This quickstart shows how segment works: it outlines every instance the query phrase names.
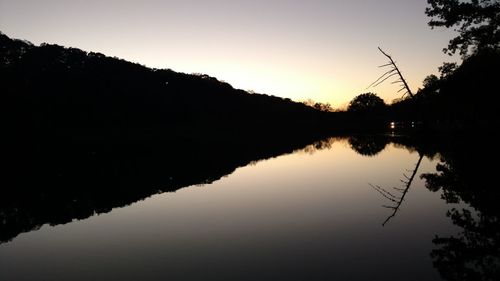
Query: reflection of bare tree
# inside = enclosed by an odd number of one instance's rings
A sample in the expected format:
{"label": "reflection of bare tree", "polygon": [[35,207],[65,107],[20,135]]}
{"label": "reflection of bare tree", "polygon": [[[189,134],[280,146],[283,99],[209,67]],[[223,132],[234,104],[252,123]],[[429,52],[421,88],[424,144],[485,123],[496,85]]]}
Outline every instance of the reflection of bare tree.
{"label": "reflection of bare tree", "polygon": [[[393,187],[394,191],[391,192],[384,188],[377,185],[369,185],[378,192],[384,197],[392,202],[392,205],[383,205],[383,207],[394,210],[386,219],[382,224],[383,226],[392,218],[396,215],[399,210],[404,199],[413,181],[424,155],[419,153],[419,158],[412,173],[409,177],[405,174],[402,175],[406,178],[400,181],[404,184],[404,188]],[[396,194],[397,191],[400,194]]]}

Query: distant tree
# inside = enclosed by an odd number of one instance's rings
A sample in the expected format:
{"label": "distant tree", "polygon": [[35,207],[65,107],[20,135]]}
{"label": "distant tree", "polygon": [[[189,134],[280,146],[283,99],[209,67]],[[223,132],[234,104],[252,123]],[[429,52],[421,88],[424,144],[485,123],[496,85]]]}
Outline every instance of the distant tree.
{"label": "distant tree", "polygon": [[320,111],[330,112],[334,110],[333,109],[329,103],[324,103],[318,102],[314,104],[314,108]]}
{"label": "distant tree", "polygon": [[302,103],[308,106],[316,109],[316,110],[328,112],[333,112],[334,110],[330,103],[326,103],[316,102],[313,100],[309,98],[308,100],[302,101]]}
{"label": "distant tree", "polygon": [[431,74],[426,77],[423,81],[423,88],[419,88],[417,92],[418,95],[415,97],[421,101],[425,100],[431,96],[435,96],[435,94],[439,93],[441,87],[443,82],[443,80],[433,74]]}
{"label": "distant tree", "polygon": [[361,94],[357,96],[350,102],[348,107],[348,111],[355,112],[363,112],[376,110],[384,108],[386,105],[384,101],[374,93],[369,92],[367,93]]}
{"label": "distant tree", "polygon": [[457,63],[448,63],[444,62],[443,65],[438,68],[438,69],[440,73],[440,79],[445,79],[455,72],[454,71],[458,68],[458,67]]}
{"label": "distant tree", "polygon": [[439,88],[440,84],[440,80],[436,75],[430,74],[432,75],[428,75],[423,81],[424,90],[425,89],[430,89],[435,90]]}
{"label": "distant tree", "polygon": [[310,99],[308,99],[304,101],[302,101],[303,104],[308,106],[310,107],[314,107],[314,106],[316,102],[313,100],[309,98]]}
{"label": "distant tree", "polygon": [[430,75],[428,75],[423,81],[423,85],[424,87],[428,87],[432,86],[438,82],[439,80],[439,79],[436,75],[432,74]]}
{"label": "distant tree", "polygon": [[448,47],[443,49],[444,53],[454,54],[458,51],[462,57],[479,52],[485,49],[498,49],[500,44],[500,28],[497,27],[500,25],[500,0],[428,0],[429,7],[426,8],[425,14],[432,18],[428,24],[431,28],[438,27],[455,28],[459,35],[449,41]]}
{"label": "distant tree", "polygon": [[456,63],[449,63],[445,62],[438,69],[440,73],[440,78],[433,74],[427,76],[423,81],[423,89],[419,89],[418,93],[422,95],[438,92],[441,87],[446,80],[453,75],[453,74],[458,67]]}

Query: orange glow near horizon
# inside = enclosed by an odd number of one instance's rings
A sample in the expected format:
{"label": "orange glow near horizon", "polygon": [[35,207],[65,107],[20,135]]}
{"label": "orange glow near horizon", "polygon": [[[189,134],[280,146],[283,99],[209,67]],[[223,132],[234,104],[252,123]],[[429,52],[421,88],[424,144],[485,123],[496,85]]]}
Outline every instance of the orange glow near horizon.
{"label": "orange glow near horizon", "polygon": [[166,68],[187,73],[204,73],[230,83],[233,87],[301,101],[311,99],[318,102],[329,103],[335,108],[344,107],[357,95],[371,90],[389,103],[401,95],[397,94],[398,87],[387,82],[377,88],[365,89],[384,72],[376,66],[386,63],[385,59],[376,48],[381,47],[395,58],[411,88],[416,91],[426,76],[435,73],[443,61],[451,61],[441,51],[453,34],[447,30],[431,30],[427,25],[428,20],[424,13],[427,3],[411,0],[328,1],[316,0],[309,1],[289,0],[265,1],[222,0],[212,1],[191,0],[99,1],[94,0],[80,1],[49,0],[45,1],[14,1],[0,0],[0,30],[10,37],[28,40],[36,44],[45,42],[97,52],[157,68]]}

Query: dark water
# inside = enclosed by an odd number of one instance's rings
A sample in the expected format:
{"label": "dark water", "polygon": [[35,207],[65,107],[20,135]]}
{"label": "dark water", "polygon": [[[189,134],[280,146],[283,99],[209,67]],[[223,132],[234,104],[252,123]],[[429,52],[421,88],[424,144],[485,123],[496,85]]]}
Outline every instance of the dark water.
{"label": "dark water", "polygon": [[[498,192],[485,187],[489,182],[477,181],[481,186],[471,190],[469,177],[461,174],[464,167],[461,158],[433,146],[394,137],[330,138],[314,144],[282,151],[269,146],[263,154],[247,152],[261,149],[236,147],[211,155],[202,145],[176,146],[171,153],[152,151],[136,153],[145,157],[127,161],[115,154],[96,160],[79,160],[78,164],[62,161],[57,165],[50,161],[50,168],[38,166],[43,172],[31,171],[25,183],[54,183],[52,187],[33,186],[22,192],[7,192],[1,202],[0,280],[495,280],[499,273],[499,231],[498,210],[492,201],[498,199]],[[53,176],[44,178],[50,169],[56,169]],[[101,152],[90,149],[88,158]],[[82,172],[83,167],[96,170]],[[75,165],[66,170],[64,165]],[[84,165],[80,161],[91,161]]]}

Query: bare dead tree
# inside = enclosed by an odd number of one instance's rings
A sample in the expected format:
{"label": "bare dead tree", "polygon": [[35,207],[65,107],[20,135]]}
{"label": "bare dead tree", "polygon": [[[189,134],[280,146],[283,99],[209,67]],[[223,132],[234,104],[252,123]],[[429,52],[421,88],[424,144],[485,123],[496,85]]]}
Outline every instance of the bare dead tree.
{"label": "bare dead tree", "polygon": [[[410,177],[403,173],[405,180],[400,180],[404,184],[404,188],[392,187],[396,191],[390,192],[385,189],[385,188],[375,185],[370,184],[370,186],[378,192],[384,197],[392,202],[392,205],[383,205],[383,207],[394,210],[386,219],[382,224],[384,227],[386,223],[396,215],[400,208],[405,197],[408,192],[416,174],[419,167],[423,158],[423,154],[420,154],[416,165]],[[399,195],[394,193],[400,193]]]}
{"label": "bare dead tree", "polygon": [[399,78],[390,84],[401,84],[402,88],[398,90],[398,93],[404,91],[402,98],[408,94],[411,98],[415,98],[413,94],[402,74],[392,57],[386,53],[378,46],[379,51],[390,60],[387,64],[385,64],[378,67],[381,68],[389,67],[390,69],[380,76],[378,79],[368,86],[368,88],[377,86],[381,84],[390,78],[396,76]]}

